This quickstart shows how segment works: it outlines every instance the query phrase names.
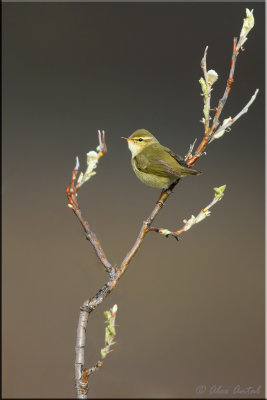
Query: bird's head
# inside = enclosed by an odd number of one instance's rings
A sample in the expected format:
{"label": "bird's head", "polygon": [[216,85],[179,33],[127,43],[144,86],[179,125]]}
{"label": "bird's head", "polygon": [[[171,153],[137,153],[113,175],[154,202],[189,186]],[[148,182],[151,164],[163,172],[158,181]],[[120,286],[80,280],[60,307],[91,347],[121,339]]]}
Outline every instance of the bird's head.
{"label": "bird's head", "polygon": [[132,133],[128,138],[122,137],[122,138],[128,142],[128,146],[132,154],[132,157],[134,157],[140,152],[148,146],[155,143],[159,143],[157,139],[148,131],[144,129],[139,129]]}

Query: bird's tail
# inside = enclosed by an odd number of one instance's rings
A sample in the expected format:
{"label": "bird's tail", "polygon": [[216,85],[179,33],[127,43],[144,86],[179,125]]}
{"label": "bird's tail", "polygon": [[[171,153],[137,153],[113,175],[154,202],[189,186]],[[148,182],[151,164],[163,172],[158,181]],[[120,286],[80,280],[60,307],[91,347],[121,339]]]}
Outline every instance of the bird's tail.
{"label": "bird's tail", "polygon": [[202,171],[196,170],[189,168],[184,167],[182,171],[182,176],[189,175],[198,175],[202,173]]}

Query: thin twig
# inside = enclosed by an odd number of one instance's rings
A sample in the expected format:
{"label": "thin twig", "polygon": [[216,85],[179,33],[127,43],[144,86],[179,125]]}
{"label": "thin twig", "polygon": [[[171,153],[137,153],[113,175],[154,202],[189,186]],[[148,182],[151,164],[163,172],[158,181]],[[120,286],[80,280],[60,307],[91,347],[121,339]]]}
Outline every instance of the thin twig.
{"label": "thin twig", "polygon": [[204,77],[206,82],[207,82],[207,73],[206,60],[208,48],[208,46],[206,46],[203,57],[201,61],[201,69],[202,67]]}
{"label": "thin twig", "polygon": [[175,239],[180,240],[179,236],[186,231],[188,231],[194,225],[202,221],[208,216],[210,215],[210,213],[209,209],[222,199],[226,186],[227,185],[225,185],[218,188],[214,188],[215,194],[213,200],[206,207],[202,209],[196,217],[195,218],[193,214],[189,220],[184,219],[184,226],[178,230],[173,232],[168,230],[169,229],[163,228],[149,227],[149,230],[160,234],[166,237],[173,236]]}
{"label": "thin twig", "polygon": [[197,137],[192,144],[190,144],[188,152],[185,157],[184,160],[186,161],[190,158],[192,157],[192,153],[197,140]]}
{"label": "thin twig", "polygon": [[210,138],[209,143],[216,139],[216,136],[220,137],[224,132],[226,130],[230,128],[241,116],[247,112],[251,104],[254,102],[259,91],[259,89],[257,89],[249,101],[243,109],[233,118],[229,118],[229,121],[228,121],[224,124],[218,127],[218,128],[213,134]]}

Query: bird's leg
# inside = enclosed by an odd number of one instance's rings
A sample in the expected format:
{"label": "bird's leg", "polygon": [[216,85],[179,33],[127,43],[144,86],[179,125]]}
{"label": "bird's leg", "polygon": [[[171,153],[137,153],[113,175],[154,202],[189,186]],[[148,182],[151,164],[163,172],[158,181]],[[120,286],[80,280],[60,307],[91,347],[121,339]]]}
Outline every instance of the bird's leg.
{"label": "bird's leg", "polygon": [[163,189],[157,202],[157,204],[159,203],[162,207],[164,203],[163,198],[165,197],[164,194],[168,195],[167,196],[167,197],[173,192],[173,188],[177,185],[180,180],[180,178],[177,179],[170,184],[167,188]]}
{"label": "bird's leg", "polygon": [[162,203],[162,199],[161,201],[163,195],[167,189],[162,189],[161,193],[156,203]]}

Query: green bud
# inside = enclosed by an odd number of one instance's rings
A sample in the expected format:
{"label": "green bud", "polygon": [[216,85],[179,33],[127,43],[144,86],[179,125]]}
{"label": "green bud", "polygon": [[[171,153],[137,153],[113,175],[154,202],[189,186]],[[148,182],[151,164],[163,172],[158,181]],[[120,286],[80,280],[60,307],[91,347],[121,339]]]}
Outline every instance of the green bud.
{"label": "green bud", "polygon": [[206,95],[208,94],[208,89],[205,81],[203,77],[202,76],[199,80],[199,82],[201,86],[203,94]]}
{"label": "green bud", "polygon": [[253,14],[253,8],[251,11],[248,9],[246,9],[246,12],[247,18],[244,18],[243,23],[242,30],[241,28],[240,38],[246,36],[247,32],[254,27],[255,22]]}
{"label": "green bud", "polygon": [[83,179],[83,174],[84,176],[83,172],[81,172],[78,179],[77,184],[80,185],[80,183],[81,183]]}
{"label": "green bud", "polygon": [[101,349],[101,356],[103,360],[106,356],[107,354],[107,352],[106,348],[102,348],[104,349]]}
{"label": "green bud", "polygon": [[216,188],[216,187],[214,188],[215,194],[215,198],[218,199],[222,198],[223,197],[226,186],[227,185],[223,185],[223,186]]}
{"label": "green bud", "polygon": [[111,317],[111,313],[109,311],[105,311],[104,314],[104,315],[108,321]]}
{"label": "green bud", "polygon": [[116,332],[115,331],[115,326],[114,325],[110,325],[106,328],[109,330],[110,335],[115,336]]}
{"label": "green bud", "polygon": [[104,314],[106,318],[106,322],[108,325],[105,329],[105,348],[101,349],[101,355],[102,359],[104,359],[110,351],[110,347],[115,344],[114,339],[114,338],[116,334],[115,327],[115,323],[116,313],[119,307],[115,304],[109,311],[105,311]]}
{"label": "green bud", "polygon": [[247,7],[246,9],[246,13],[248,22],[250,29],[254,27],[255,21],[253,13],[254,10],[252,8],[251,12]]}
{"label": "green bud", "polygon": [[108,342],[110,341],[110,336],[111,338],[109,327],[106,327],[105,332],[105,341]]}

